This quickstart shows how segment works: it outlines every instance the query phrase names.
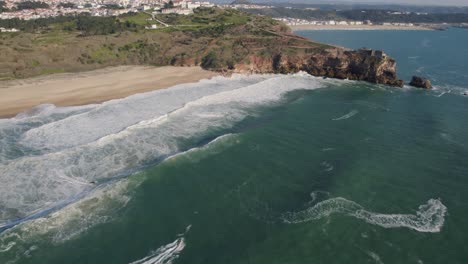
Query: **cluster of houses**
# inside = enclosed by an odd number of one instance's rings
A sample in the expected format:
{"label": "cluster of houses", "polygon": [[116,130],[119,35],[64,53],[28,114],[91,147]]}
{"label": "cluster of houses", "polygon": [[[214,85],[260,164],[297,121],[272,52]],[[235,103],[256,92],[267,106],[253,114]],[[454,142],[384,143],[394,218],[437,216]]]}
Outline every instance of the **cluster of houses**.
{"label": "cluster of houses", "polygon": [[372,25],[372,22],[368,20],[364,21],[337,21],[333,20],[323,21],[314,21],[302,19],[290,18],[278,18],[277,20],[281,21],[289,25],[306,25],[327,26],[345,26],[366,25]]}
{"label": "cluster of houses", "polygon": [[1,33],[12,32],[19,32],[19,30],[14,28],[8,28],[0,27],[0,31]]}
{"label": "cluster of houses", "polygon": [[[173,13],[185,15],[193,13],[193,9],[200,7],[211,7],[215,5],[206,1],[176,0],[112,0],[103,3],[102,1],[94,0],[90,0],[96,2],[82,2],[78,1],[74,7],[70,8],[65,8],[58,5],[62,2],[67,2],[67,0],[42,0],[48,4],[49,4],[50,8],[29,9],[0,13],[0,19],[8,19],[17,18],[27,20],[50,17],[54,17],[62,15],[74,15],[82,13],[88,13],[94,16],[117,16],[128,12],[149,11],[161,13]],[[12,0],[8,0],[8,6],[12,6]],[[114,5],[120,8],[109,8],[109,5]],[[169,1],[172,3],[168,6]]]}
{"label": "cluster of houses", "polygon": [[28,20],[41,18],[54,17],[62,15],[74,15],[82,13],[88,13],[94,16],[115,16],[132,11],[137,11],[132,9],[116,9],[94,8],[66,8],[54,7],[52,8],[28,9],[11,12],[0,13],[0,19],[8,19],[17,18],[25,20]]}
{"label": "cluster of houses", "polygon": [[407,27],[411,27],[415,25],[412,23],[382,23],[383,26],[394,26]]}
{"label": "cluster of houses", "polygon": [[173,0],[173,5],[175,5],[171,8],[162,8],[165,6],[153,7],[153,8],[156,12],[159,11],[166,14],[170,13],[174,13],[183,15],[187,15],[193,13],[193,10],[200,7],[212,7],[215,5],[211,3],[206,1],[200,2],[202,1],[191,2],[193,1],[179,0]]}
{"label": "cluster of houses", "polygon": [[[303,25],[322,26],[349,26],[370,25],[374,25],[373,21],[368,20],[364,21],[337,21],[333,20],[323,21],[314,21],[301,19],[289,18],[278,18],[277,20],[281,21],[291,26]],[[395,22],[393,23],[382,23],[378,25],[388,26],[409,27],[411,27],[416,26],[412,23],[403,23]]]}
{"label": "cluster of houses", "polygon": [[262,5],[253,4],[249,3],[250,4],[235,4],[225,5],[224,7],[232,8],[237,9],[269,9],[274,8],[274,6]]}

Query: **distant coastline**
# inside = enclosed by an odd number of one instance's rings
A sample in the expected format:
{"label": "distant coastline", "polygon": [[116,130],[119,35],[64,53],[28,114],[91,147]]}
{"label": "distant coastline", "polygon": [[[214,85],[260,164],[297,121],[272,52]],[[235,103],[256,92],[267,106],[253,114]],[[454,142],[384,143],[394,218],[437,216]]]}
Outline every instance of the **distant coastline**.
{"label": "distant coastline", "polygon": [[290,25],[290,27],[293,31],[306,30],[436,30],[433,28],[421,26],[404,26],[382,25],[345,25],[347,26],[340,25],[319,25],[305,24],[303,25]]}

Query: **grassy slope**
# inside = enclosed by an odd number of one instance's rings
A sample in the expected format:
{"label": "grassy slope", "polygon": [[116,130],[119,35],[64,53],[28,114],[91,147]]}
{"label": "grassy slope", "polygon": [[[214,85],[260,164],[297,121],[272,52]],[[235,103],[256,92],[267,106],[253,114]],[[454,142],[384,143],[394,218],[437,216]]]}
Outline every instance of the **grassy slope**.
{"label": "grassy slope", "polygon": [[[127,31],[110,35],[80,36],[80,32],[63,30],[70,24],[56,24],[51,26],[45,32],[35,33],[4,33],[0,35],[0,79],[21,78],[59,72],[71,72],[88,70],[117,65],[200,65],[204,60],[206,68],[214,70],[226,70],[235,63],[248,63],[249,56],[271,57],[275,53],[295,54],[319,52],[327,46],[302,39],[291,35],[285,25],[266,17],[251,15],[234,10],[204,9],[190,16],[172,15],[158,15],[157,18],[172,26],[162,27],[155,30],[144,30],[143,26],[149,24],[160,24],[155,21],[148,21],[149,15],[142,13],[136,15],[116,18],[123,22],[127,20],[142,26],[138,32]],[[215,59],[206,64],[206,56],[211,53]]]}

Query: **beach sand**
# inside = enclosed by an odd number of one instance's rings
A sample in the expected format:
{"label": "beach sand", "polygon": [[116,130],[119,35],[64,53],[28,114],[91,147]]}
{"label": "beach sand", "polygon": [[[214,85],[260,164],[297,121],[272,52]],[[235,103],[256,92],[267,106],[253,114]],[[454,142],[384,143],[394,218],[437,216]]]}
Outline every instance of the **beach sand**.
{"label": "beach sand", "polygon": [[213,77],[220,74],[213,72],[204,70],[199,67],[175,67],[169,66],[161,67],[139,66],[119,66],[87,72],[56,74],[32,78],[29,79],[0,82],[0,117],[10,117],[40,104],[54,104],[58,106],[66,106],[81,105],[101,102],[113,99],[122,98],[135,94],[170,87],[178,84],[194,82]]}
{"label": "beach sand", "polygon": [[376,25],[350,25],[346,26],[340,25],[290,25],[290,27],[293,31],[304,30],[433,30],[432,28],[420,26],[398,26]]}

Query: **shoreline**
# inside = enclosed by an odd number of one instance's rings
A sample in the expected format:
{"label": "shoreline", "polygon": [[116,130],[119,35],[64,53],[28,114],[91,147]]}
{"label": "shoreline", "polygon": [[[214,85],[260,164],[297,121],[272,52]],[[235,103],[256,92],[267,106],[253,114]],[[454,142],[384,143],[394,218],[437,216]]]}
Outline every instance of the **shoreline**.
{"label": "shoreline", "polygon": [[435,30],[429,27],[419,26],[398,26],[376,25],[350,25],[346,26],[338,25],[307,25],[288,25],[293,31],[308,30]]}
{"label": "shoreline", "polygon": [[0,81],[0,118],[10,118],[41,104],[53,104],[57,106],[73,106],[99,103],[110,100],[124,98],[134,94],[147,92],[155,90],[168,88],[180,84],[191,83],[221,75],[215,72],[204,70],[200,67],[185,67],[165,66],[161,67],[147,66],[116,66],[86,72],[70,73],[61,73],[18,80]]}

